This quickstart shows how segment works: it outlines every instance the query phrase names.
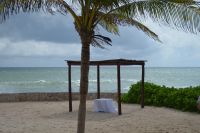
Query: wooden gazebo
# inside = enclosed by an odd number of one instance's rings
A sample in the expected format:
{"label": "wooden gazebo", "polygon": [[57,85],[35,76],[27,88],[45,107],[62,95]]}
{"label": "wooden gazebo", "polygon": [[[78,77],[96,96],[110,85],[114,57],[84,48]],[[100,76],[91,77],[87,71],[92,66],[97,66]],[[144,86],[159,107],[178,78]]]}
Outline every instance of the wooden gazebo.
{"label": "wooden gazebo", "polygon": [[[138,65],[142,67],[142,74],[141,83],[142,81],[141,88],[141,108],[144,108],[144,77],[145,69],[144,71],[145,61],[141,60],[135,60],[119,59],[115,59],[113,60],[108,60],[94,61],[90,61],[89,65],[96,66],[97,66],[97,99],[101,98],[100,97],[100,66],[105,66],[116,65],[117,67],[117,81],[118,99],[118,114],[121,115],[121,85],[120,70],[120,66],[125,65]],[[69,106],[69,112],[72,112],[72,95],[71,78],[71,66],[74,65],[81,65],[81,61],[65,60],[67,62],[68,66],[68,88]]]}

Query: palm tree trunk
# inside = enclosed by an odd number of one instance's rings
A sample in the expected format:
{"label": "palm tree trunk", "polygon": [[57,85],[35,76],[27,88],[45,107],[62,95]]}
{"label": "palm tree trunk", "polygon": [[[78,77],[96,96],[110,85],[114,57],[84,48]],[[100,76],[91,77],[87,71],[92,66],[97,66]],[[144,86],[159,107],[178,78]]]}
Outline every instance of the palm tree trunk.
{"label": "palm tree trunk", "polygon": [[81,71],[80,88],[80,99],[78,115],[78,120],[77,133],[84,133],[85,131],[85,126],[86,110],[86,101],[88,90],[88,82],[89,68],[90,52],[90,46],[88,41],[84,41],[84,39],[82,40],[82,44],[81,61]]}

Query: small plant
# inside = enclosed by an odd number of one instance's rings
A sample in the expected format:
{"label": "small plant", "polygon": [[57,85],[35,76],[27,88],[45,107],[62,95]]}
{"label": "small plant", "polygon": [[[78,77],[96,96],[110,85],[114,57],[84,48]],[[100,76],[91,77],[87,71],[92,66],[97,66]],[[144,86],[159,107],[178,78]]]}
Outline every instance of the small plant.
{"label": "small plant", "polygon": [[[195,87],[179,88],[169,87],[156,85],[156,84],[145,82],[145,86],[144,103],[145,105],[149,105],[154,106],[174,108],[179,110],[186,111],[195,112],[199,112],[197,108],[197,100],[200,95],[200,86]],[[130,90],[125,94],[122,97],[122,101],[125,103],[140,103],[140,92],[141,82],[139,82],[130,86]]]}

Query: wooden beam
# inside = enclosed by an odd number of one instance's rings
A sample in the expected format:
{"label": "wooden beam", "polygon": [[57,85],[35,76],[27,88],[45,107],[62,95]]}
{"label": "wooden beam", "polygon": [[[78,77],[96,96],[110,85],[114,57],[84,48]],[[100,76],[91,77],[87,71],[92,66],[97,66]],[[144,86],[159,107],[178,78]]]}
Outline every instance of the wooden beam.
{"label": "wooden beam", "polygon": [[144,67],[144,63],[142,66],[142,75],[141,88],[141,108],[144,108],[144,76],[145,72]]}
{"label": "wooden beam", "polygon": [[100,67],[101,66],[97,65],[97,99],[100,99]]}
{"label": "wooden beam", "polygon": [[[112,60],[107,60],[95,61],[91,61],[90,60],[89,65],[96,65],[94,66],[99,65],[118,65],[116,64],[125,65],[140,65],[144,64],[145,61],[141,60],[131,60],[119,59],[116,59]],[[67,63],[73,65],[81,65],[81,61],[67,60],[66,61]]]}
{"label": "wooden beam", "polygon": [[68,64],[68,93],[69,107],[69,112],[72,112],[72,94],[71,81],[71,64]]}
{"label": "wooden beam", "polygon": [[120,66],[118,63],[117,68],[117,80],[118,88],[117,86],[118,90],[118,114],[121,115],[122,114],[121,109],[121,83],[120,70]]}

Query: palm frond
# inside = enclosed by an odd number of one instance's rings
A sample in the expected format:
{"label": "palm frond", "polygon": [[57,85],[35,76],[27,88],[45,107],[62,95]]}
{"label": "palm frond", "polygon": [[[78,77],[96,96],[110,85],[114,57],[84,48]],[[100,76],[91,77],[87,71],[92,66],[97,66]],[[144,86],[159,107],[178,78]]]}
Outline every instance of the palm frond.
{"label": "palm frond", "polygon": [[157,41],[161,42],[157,34],[149,29],[149,28],[142,24],[142,23],[130,18],[128,19],[122,20],[121,24],[123,22],[124,23],[125,21],[125,24],[130,25],[135,27],[139,30],[143,31],[146,35]]}
{"label": "palm frond", "polygon": [[112,23],[114,22],[109,20],[111,19],[107,19],[105,18],[101,20],[101,22],[100,20],[98,24],[104,29],[108,32],[112,33],[116,35],[119,35],[119,29],[117,24],[116,23]]}
{"label": "palm frond", "polygon": [[[141,30],[150,37],[157,41],[160,41],[157,34],[152,31],[147,27],[141,23],[136,20],[132,18],[128,18],[127,16],[124,16],[120,14],[118,14],[112,13],[114,14],[109,14],[104,17],[99,23],[101,26],[109,32],[116,34],[120,33],[119,32],[118,29],[118,25],[121,26],[133,26],[137,28],[139,30]],[[104,15],[104,13],[100,12],[99,13],[99,14]],[[116,25],[117,29],[116,31],[115,27]]]}
{"label": "palm frond", "polygon": [[112,9],[118,7],[123,4],[127,4],[131,1],[129,0],[92,0],[92,2],[91,0],[92,4],[101,6],[102,8],[107,9]]}
{"label": "palm frond", "polygon": [[103,45],[108,45],[112,46],[111,42],[112,44],[112,40],[108,37],[101,35],[94,35],[93,38],[91,45],[95,47],[99,47],[100,48],[105,49],[105,46]]}
{"label": "palm frond", "polygon": [[62,14],[66,14],[68,10],[66,8],[67,3],[62,0],[1,0],[0,3],[0,22],[2,22],[6,20],[10,15],[17,14],[21,12],[37,12],[41,10],[45,12],[55,13],[55,11],[61,12]]}
{"label": "palm frond", "polygon": [[186,6],[190,6],[199,5],[199,2],[194,0],[168,0],[168,2],[170,2],[184,5]]}
{"label": "palm frond", "polygon": [[[110,11],[110,13],[122,14],[125,16],[135,18],[141,17],[146,18],[150,17],[153,21],[179,29],[181,29],[185,31],[195,33],[200,32],[200,15],[197,11],[187,7],[184,4],[184,1],[180,0],[179,3],[182,3],[178,5],[178,0],[171,0],[171,2],[164,0],[147,0],[145,1],[135,1],[131,3],[124,5],[121,6]],[[193,2],[189,3],[190,2],[186,1],[185,4],[188,3],[188,6],[193,4]]]}

